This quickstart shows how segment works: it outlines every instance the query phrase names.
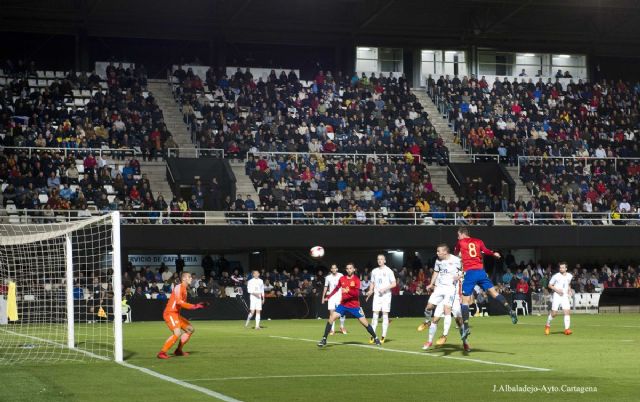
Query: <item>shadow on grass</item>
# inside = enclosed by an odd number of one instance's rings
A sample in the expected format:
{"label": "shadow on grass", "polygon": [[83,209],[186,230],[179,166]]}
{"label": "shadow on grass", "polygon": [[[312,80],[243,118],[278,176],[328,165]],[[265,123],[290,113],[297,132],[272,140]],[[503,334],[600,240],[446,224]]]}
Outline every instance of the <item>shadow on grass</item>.
{"label": "shadow on grass", "polygon": [[466,356],[472,355],[478,353],[492,353],[513,355],[515,354],[511,352],[491,350],[476,348],[471,347],[471,352],[465,352],[462,345],[443,345],[430,350],[427,352],[434,353],[443,352],[442,356],[448,356],[453,353],[462,352]]}

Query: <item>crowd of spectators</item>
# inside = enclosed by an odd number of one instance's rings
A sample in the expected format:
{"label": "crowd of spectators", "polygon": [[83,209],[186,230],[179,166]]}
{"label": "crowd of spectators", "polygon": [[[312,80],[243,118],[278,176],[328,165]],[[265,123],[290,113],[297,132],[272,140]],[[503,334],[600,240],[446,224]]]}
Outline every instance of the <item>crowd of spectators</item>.
{"label": "crowd of spectators", "polygon": [[179,83],[176,87],[176,93],[181,103],[185,118],[192,125],[201,148],[221,148],[232,157],[244,157],[248,152],[266,151],[342,153],[375,153],[402,154],[409,151],[426,156],[446,152],[441,149],[444,145],[431,124],[425,111],[412,92],[405,77],[386,76],[344,75],[340,72],[335,76],[330,72],[319,71],[309,86],[304,85],[293,71],[277,74],[273,70],[265,82],[260,77],[256,83],[250,70],[238,71],[229,78],[223,70],[208,70],[204,81],[189,69],[185,71],[180,67],[173,73]]}
{"label": "crowd of spectators", "polygon": [[[545,212],[537,223],[624,224],[623,218],[639,219],[640,197],[637,188],[640,158],[638,143],[640,84],[633,85],[624,81],[591,83],[580,80],[563,85],[550,79],[546,82],[521,79],[510,82],[505,78],[489,84],[483,77],[479,80],[474,77],[461,79],[441,76],[437,81],[430,78],[428,82],[430,93],[443,103],[460,141],[473,153],[499,155],[503,162],[511,165],[520,164],[521,179],[532,194],[531,199],[519,199],[506,209],[514,213],[516,224],[532,224],[534,213]],[[575,220],[576,214],[584,219]]]}
{"label": "crowd of spectators", "polygon": [[258,191],[259,200],[232,203],[227,207],[231,211],[262,211],[275,213],[296,211],[303,213],[325,213],[338,212],[345,219],[352,223],[367,223],[366,212],[417,212],[426,214],[439,211],[441,201],[446,203],[434,187],[426,163],[409,153],[403,156],[378,158],[371,156],[348,158],[323,154],[308,154],[299,158],[293,156],[263,157],[250,155],[244,169]]}
{"label": "crowd of spectators", "polygon": [[[146,73],[143,66],[125,68],[111,64],[106,69],[106,80],[102,80],[95,72],[88,74],[69,71],[64,78],[41,80],[34,64],[14,63],[7,61],[2,69],[0,87],[0,145],[26,147],[50,147],[74,149],[81,148],[101,148],[126,149],[139,148],[144,159],[162,157],[167,147],[175,144],[163,121],[163,115],[152,94],[146,91]],[[87,90],[84,96],[85,102],[79,104],[74,102],[74,97],[80,96],[78,90]],[[116,154],[124,158],[125,152]]]}
{"label": "crowd of spectators", "polygon": [[167,206],[161,196],[154,198],[146,175],[141,174],[139,160],[130,157],[116,165],[104,155],[88,152],[84,158],[79,160],[74,153],[66,155],[62,152],[41,150],[35,151],[8,149],[0,150],[0,183],[2,183],[2,206],[6,208],[11,203],[16,209],[71,210],[83,211],[93,209],[99,211],[124,210],[166,210]]}

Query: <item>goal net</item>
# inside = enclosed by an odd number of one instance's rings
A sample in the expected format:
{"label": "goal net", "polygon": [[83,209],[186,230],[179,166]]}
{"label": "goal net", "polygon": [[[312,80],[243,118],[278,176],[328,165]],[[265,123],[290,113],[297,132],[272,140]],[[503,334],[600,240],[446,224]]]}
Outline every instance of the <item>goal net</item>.
{"label": "goal net", "polygon": [[122,361],[122,328],[119,213],[70,222],[43,224],[12,224],[0,223],[0,365],[30,362],[84,361],[97,359]]}

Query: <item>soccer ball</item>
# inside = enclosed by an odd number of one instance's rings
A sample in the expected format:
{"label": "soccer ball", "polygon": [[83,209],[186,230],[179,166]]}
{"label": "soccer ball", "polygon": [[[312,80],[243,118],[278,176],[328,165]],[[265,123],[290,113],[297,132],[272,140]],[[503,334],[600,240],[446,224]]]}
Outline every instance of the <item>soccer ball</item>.
{"label": "soccer ball", "polygon": [[310,249],[310,256],[314,258],[321,258],[324,256],[325,252],[324,248],[320,246],[315,246]]}

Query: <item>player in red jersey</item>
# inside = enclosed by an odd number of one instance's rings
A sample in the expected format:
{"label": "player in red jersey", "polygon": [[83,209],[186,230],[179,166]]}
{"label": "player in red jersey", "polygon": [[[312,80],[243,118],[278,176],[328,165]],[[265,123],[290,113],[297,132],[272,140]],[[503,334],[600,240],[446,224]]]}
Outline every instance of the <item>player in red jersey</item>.
{"label": "player in red jersey", "polygon": [[187,289],[192,280],[191,273],[187,272],[181,272],[181,283],[175,285],[164,311],[163,317],[172,334],[167,340],[157,357],[161,359],[168,359],[167,351],[179,340],[178,346],[174,353],[177,356],[186,356],[189,354],[183,351],[183,346],[187,343],[194,332],[194,329],[190,322],[180,314],[182,308],[190,310],[202,309],[206,306],[203,303],[191,304],[187,302]]}
{"label": "player in red jersey", "polygon": [[376,345],[381,345],[381,343],[372,327],[368,322],[360,306],[359,298],[360,286],[360,281],[358,277],[354,275],[355,271],[355,267],[353,263],[349,263],[346,267],[347,275],[340,278],[338,284],[330,293],[323,298],[322,303],[333,296],[336,292],[341,291],[342,297],[341,303],[337,306],[335,310],[330,316],[326,325],[323,337],[317,344],[320,348],[326,346],[327,342],[327,337],[331,330],[333,323],[342,316],[348,313],[358,320],[367,330],[373,339]]}
{"label": "player in red jersey", "polygon": [[518,320],[516,314],[504,297],[496,291],[483,266],[483,255],[490,255],[496,258],[501,258],[500,254],[487,248],[482,240],[470,237],[469,229],[465,227],[458,228],[458,242],[453,253],[461,255],[464,274],[462,285],[462,301],[461,308],[463,323],[463,328],[461,337],[464,342],[470,334],[469,323],[469,306],[475,286],[479,286],[492,297],[502,304],[508,312],[513,323],[516,324]]}

